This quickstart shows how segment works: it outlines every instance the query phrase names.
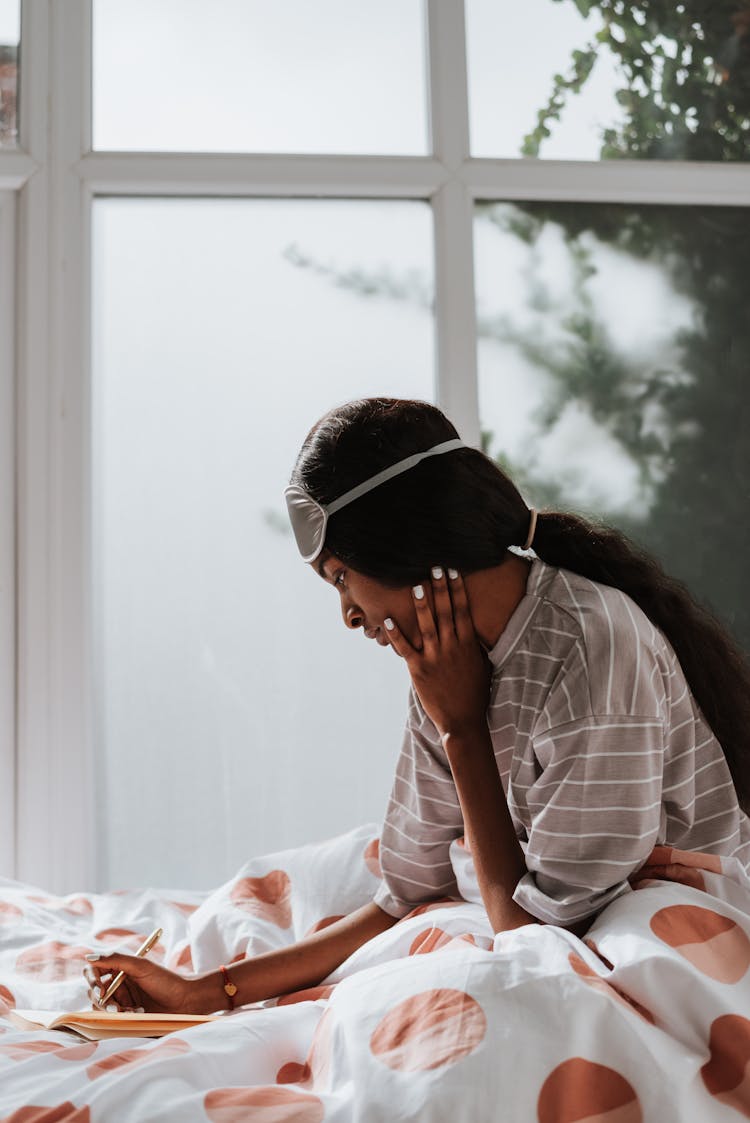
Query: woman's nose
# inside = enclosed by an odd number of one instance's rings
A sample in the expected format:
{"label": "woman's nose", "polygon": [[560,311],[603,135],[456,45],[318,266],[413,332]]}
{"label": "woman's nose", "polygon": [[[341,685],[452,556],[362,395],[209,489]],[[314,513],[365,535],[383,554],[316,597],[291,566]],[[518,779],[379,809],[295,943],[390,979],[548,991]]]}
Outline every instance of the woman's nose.
{"label": "woman's nose", "polygon": [[348,605],[342,605],[342,613],[345,625],[350,628],[354,629],[363,625],[363,614],[356,606]]}

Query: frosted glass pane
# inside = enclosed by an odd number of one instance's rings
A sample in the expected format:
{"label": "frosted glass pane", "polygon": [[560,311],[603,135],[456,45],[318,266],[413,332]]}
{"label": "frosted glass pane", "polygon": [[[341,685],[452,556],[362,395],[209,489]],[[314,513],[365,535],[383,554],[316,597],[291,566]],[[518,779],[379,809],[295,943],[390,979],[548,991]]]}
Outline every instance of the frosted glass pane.
{"label": "frosted glass pane", "polygon": [[20,0],[0,0],[0,147],[16,147],[18,136],[17,95],[18,83],[18,51],[20,36]]}
{"label": "frosted glass pane", "polygon": [[103,0],[93,0],[93,136],[96,149],[127,150],[297,152],[424,154],[427,142],[423,0],[276,0]]}
{"label": "frosted glass pane", "polygon": [[503,157],[535,156],[563,159],[634,158],[729,161],[750,159],[750,12],[735,0],[719,0],[710,4],[612,4],[610,0],[466,0],[467,41],[472,153],[478,156]]}
{"label": "frosted glass pane", "polygon": [[587,512],[621,527],[662,559],[667,570],[686,581],[695,594],[712,605],[750,652],[750,605],[746,591],[750,566],[750,533],[747,513],[750,494],[750,384],[750,321],[747,315],[747,259],[750,237],[749,211],[739,208],[497,203],[478,207],[475,229],[479,342],[480,410],[485,451],[510,467],[530,503]]}
{"label": "frosted glass pane", "polygon": [[248,856],[334,834],[383,816],[404,724],[409,681],[401,659],[343,625],[338,594],[299,558],[282,499],[298,449],[314,421],[334,404],[360,396],[389,395],[433,399],[433,354],[431,213],[426,204],[401,202],[102,199],[93,205],[94,526],[99,884],[217,885]]}

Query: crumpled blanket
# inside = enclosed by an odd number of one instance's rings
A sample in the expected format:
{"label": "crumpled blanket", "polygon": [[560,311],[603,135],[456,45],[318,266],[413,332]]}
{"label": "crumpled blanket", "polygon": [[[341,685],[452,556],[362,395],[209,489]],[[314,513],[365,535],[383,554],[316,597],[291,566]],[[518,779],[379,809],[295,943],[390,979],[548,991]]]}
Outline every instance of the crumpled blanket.
{"label": "crumpled blanket", "polygon": [[162,925],[165,935],[151,954],[173,969],[199,972],[294,941],[371,900],[379,879],[377,826],[366,825],[338,838],[251,860],[214,893],[138,890],[53,897],[32,886],[0,878],[0,1123],[108,1123],[176,1120],[182,1123],[303,1123],[400,1120],[532,1123],[730,1123],[750,1118],[750,879],[737,861],[657,846],[627,892],[606,907],[582,939],[555,925],[531,924],[493,937],[477,886],[470,854],[460,839],[450,851],[462,897],[423,905],[357,951],[319,986],[159,1039],[81,1041],[67,1032],[20,1032],[5,1016],[11,1006],[69,1010],[87,1005],[83,957],[91,950],[133,949],[152,928]]}

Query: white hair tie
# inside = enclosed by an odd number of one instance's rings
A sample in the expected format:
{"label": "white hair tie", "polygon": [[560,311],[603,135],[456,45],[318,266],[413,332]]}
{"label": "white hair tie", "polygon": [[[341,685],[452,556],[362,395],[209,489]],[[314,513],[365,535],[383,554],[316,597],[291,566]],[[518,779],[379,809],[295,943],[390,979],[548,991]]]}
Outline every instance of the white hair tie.
{"label": "white hair tie", "polygon": [[530,509],[530,518],[527,539],[523,547],[525,551],[531,549],[536,528],[537,518],[537,513],[536,509],[532,507]]}

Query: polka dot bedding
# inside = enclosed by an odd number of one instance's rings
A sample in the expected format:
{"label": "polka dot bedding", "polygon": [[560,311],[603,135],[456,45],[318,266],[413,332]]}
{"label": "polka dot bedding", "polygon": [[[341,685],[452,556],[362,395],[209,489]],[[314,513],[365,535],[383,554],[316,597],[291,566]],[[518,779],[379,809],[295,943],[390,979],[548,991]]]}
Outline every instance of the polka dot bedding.
{"label": "polka dot bedding", "polygon": [[135,890],[53,897],[8,879],[0,880],[0,1123],[105,1123],[177,1120],[183,1123],[337,1123],[345,1121],[508,1121],[512,1123],[739,1123],[750,1118],[750,879],[736,860],[657,846],[624,892],[603,910],[582,938],[554,925],[532,924],[494,936],[482,906],[469,850],[457,840],[450,849],[461,898],[429,901],[357,951],[320,985],[159,1039],[83,1041],[63,1031],[21,1032],[7,1016],[11,1008],[73,1009],[87,1005],[82,971],[88,951],[136,948],[143,934],[160,925],[164,933],[151,955],[174,970],[192,973],[291,943],[370,901],[379,883],[378,827],[367,825],[338,838],[251,860],[213,894]]}

